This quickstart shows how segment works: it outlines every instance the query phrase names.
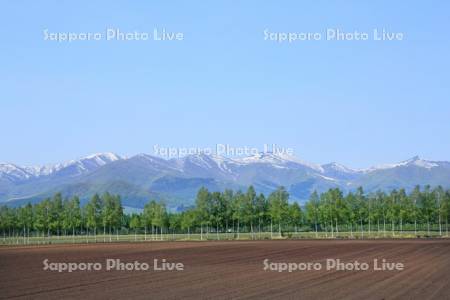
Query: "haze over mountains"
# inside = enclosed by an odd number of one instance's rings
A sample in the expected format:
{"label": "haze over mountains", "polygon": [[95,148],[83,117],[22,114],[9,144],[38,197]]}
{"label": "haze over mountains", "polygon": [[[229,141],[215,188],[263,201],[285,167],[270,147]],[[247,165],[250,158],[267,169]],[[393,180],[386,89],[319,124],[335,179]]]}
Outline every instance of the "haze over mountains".
{"label": "haze over mountains", "polygon": [[9,163],[0,163],[0,202],[5,202],[10,205],[20,205],[27,202],[36,202],[57,192],[62,192],[64,196],[79,195],[84,202],[95,193],[110,192],[120,194],[125,206],[140,208],[151,198],[165,201],[171,209],[181,208],[193,204],[197,190],[203,185],[211,190],[236,189],[245,188],[252,184],[258,192],[268,193],[281,185],[285,186],[291,195],[291,199],[302,202],[307,199],[313,190],[322,191],[338,186],[345,191],[353,190],[362,185],[367,192],[400,188],[412,189],[417,184],[450,187],[450,162],[442,161],[430,161],[415,157],[399,163],[384,165],[367,169],[352,169],[337,163],[319,165],[308,163],[291,156],[279,154],[263,153],[248,157],[232,158],[214,155],[201,154],[191,155],[176,159],[165,159],[145,154],[136,155],[129,158],[124,158],[112,153],[99,153],[76,160],[50,166],[24,167]]}

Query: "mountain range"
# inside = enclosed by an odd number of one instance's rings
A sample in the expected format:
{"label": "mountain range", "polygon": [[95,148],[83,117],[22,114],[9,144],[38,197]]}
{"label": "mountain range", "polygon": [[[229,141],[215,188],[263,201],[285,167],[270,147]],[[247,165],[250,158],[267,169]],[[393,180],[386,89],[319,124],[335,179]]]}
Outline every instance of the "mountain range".
{"label": "mountain range", "polygon": [[320,192],[337,186],[347,192],[361,186],[368,192],[379,190],[388,191],[397,188],[405,188],[410,191],[415,185],[426,185],[450,187],[450,162],[424,160],[417,156],[399,163],[383,165],[366,169],[352,169],[337,163],[331,163],[320,165],[306,162],[285,154],[261,153],[252,156],[235,158],[203,154],[188,155],[180,158],[166,159],[145,154],[140,154],[127,158],[111,153],[99,153],[76,160],[48,166],[22,167],[11,163],[0,163],[0,202],[15,206],[30,202],[34,203],[59,191],[65,196],[79,195],[82,201],[87,201],[93,194],[107,191],[121,195],[124,206],[140,208],[150,199],[164,200],[170,209],[182,209],[193,204],[197,190],[203,186],[211,190],[236,189],[244,189],[252,184],[258,192],[269,193],[281,185],[286,187],[294,201],[302,202],[307,199],[312,191],[316,190]]}

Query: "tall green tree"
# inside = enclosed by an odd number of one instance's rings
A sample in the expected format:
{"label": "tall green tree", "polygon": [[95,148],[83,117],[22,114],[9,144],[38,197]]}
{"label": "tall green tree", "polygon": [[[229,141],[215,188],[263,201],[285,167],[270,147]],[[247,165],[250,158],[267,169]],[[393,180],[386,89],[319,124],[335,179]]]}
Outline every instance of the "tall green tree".
{"label": "tall green tree", "polygon": [[103,207],[103,202],[99,195],[95,193],[85,207],[86,223],[86,227],[88,230],[90,229],[94,231],[94,236],[96,242],[97,240],[97,229],[102,225]]}
{"label": "tall green tree", "polygon": [[130,227],[130,229],[134,230],[134,236],[135,242],[137,239],[137,230],[140,229],[141,225],[141,215],[134,213],[133,213],[131,217],[129,225]]}
{"label": "tall green tree", "polygon": [[319,213],[319,197],[317,191],[314,191],[310,196],[309,200],[306,204],[306,219],[308,220],[310,224],[314,224],[314,228],[316,237],[318,237],[318,233]]}
{"label": "tall green tree", "polygon": [[82,222],[81,210],[80,206],[80,202],[79,197],[75,196],[68,200],[66,199],[63,204],[63,216],[62,225],[65,232],[72,231],[72,237],[74,238],[75,234],[75,230],[81,226]]}
{"label": "tall green tree", "polygon": [[286,191],[284,187],[278,187],[277,190],[270,194],[268,198],[269,204],[269,212],[272,221],[278,224],[278,229],[279,235],[281,238],[282,225],[286,218],[288,214],[288,201],[289,195],[287,191]]}
{"label": "tall green tree", "polygon": [[209,226],[210,222],[209,216],[211,211],[211,196],[207,188],[201,187],[197,194],[196,201],[196,206],[197,212],[196,214],[201,227],[201,240],[203,240],[203,230],[204,226]]}
{"label": "tall green tree", "polygon": [[289,206],[288,210],[289,220],[290,225],[294,227],[296,233],[298,232],[298,228],[302,225],[303,214],[300,205],[296,202],[295,202],[290,205]]}

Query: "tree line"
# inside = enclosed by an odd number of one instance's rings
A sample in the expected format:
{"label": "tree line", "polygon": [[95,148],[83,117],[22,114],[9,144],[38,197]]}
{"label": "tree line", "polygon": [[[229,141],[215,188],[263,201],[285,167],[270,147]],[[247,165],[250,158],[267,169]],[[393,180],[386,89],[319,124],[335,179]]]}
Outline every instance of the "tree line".
{"label": "tree line", "polygon": [[25,240],[32,236],[48,237],[52,236],[83,235],[96,237],[100,234],[105,241],[108,236],[111,241],[113,234],[144,234],[146,240],[148,235],[153,239],[162,239],[164,234],[200,234],[200,238],[213,234],[220,238],[220,233],[231,233],[238,239],[241,233],[249,233],[252,238],[258,238],[262,232],[269,232],[280,236],[287,232],[315,232],[316,236],[321,232],[325,232],[328,237],[336,237],[345,232],[353,236],[357,231],[360,237],[374,232],[386,234],[406,231],[411,232],[426,231],[429,236],[431,231],[448,235],[448,224],[450,213],[450,190],[445,190],[441,187],[432,188],[426,185],[422,190],[418,185],[408,194],[404,189],[392,190],[389,194],[382,191],[366,194],[360,186],[356,191],[345,194],[338,187],[322,193],[313,192],[303,208],[296,202],[289,203],[289,194],[284,187],[280,187],[266,197],[263,193],[258,194],[251,185],[246,191],[235,191],[228,189],[222,192],[212,192],[202,187],[197,194],[194,206],[180,213],[168,211],[164,202],[148,201],[141,213],[125,214],[119,195],[112,195],[108,193],[101,195],[95,194],[84,206],[80,205],[80,199],[76,196],[64,199],[60,193],[33,205],[29,204],[16,208],[5,206],[0,207],[0,229],[4,237],[21,237]]}

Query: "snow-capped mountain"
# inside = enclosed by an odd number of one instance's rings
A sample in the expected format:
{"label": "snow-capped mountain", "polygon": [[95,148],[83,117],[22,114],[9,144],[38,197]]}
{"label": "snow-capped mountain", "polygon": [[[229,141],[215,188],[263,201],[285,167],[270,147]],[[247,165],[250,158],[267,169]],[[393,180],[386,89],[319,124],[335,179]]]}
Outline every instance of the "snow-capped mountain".
{"label": "snow-capped mountain", "polygon": [[270,153],[259,153],[252,156],[236,159],[236,161],[245,164],[270,164],[277,167],[281,168],[296,167],[307,168],[319,172],[323,172],[323,168],[319,165],[314,164],[303,161],[291,155],[283,153],[276,153],[278,154]]}
{"label": "snow-capped mountain", "polygon": [[0,179],[2,179],[12,181],[25,180],[33,176],[35,176],[26,168],[20,167],[16,165],[9,163],[0,163]]}
{"label": "snow-capped mountain", "polygon": [[447,163],[445,162],[441,162],[424,160],[419,157],[419,156],[415,156],[399,163],[389,164],[385,164],[377,166],[364,170],[362,171],[369,172],[373,172],[373,171],[389,169],[401,167],[405,167],[412,166],[421,167],[426,169],[430,169],[435,167],[439,167],[441,165]]}
{"label": "snow-capped mountain", "polygon": [[53,176],[51,175],[62,173],[67,176],[75,176],[88,173],[108,163],[122,159],[121,157],[113,153],[99,153],[91,155],[79,159],[53,165],[37,166],[31,166],[20,167],[16,165],[8,163],[0,164],[0,178],[5,178],[14,181],[21,181],[30,179],[34,179],[45,176]]}
{"label": "snow-capped mountain", "polygon": [[193,203],[197,191],[202,185],[212,190],[222,190],[226,188],[243,189],[252,184],[258,192],[268,193],[281,185],[285,186],[290,193],[292,199],[301,201],[307,199],[313,190],[322,191],[331,188],[338,187],[346,191],[362,186],[368,191],[385,190],[403,187],[410,190],[416,185],[442,185],[450,188],[450,163],[443,161],[430,161],[415,157],[399,163],[379,166],[366,169],[353,169],[337,163],[332,163],[321,165],[306,162],[295,157],[283,154],[261,153],[247,157],[225,157],[216,155],[202,154],[189,155],[181,158],[166,159],[146,154],[139,154],[128,158],[124,158],[112,153],[99,153],[75,160],[49,166],[31,167],[23,167],[10,163],[0,164],[0,202],[6,201],[19,204],[28,201],[39,201],[44,197],[59,191],[66,195],[78,195],[83,199],[88,199],[92,194],[107,191],[120,194],[127,206],[139,207],[150,198],[165,200],[169,206],[188,205]]}
{"label": "snow-capped mountain", "polygon": [[322,165],[323,172],[322,173],[327,176],[333,178],[335,178],[349,180],[356,178],[362,174],[362,170],[352,169],[347,167],[341,164],[334,162]]}
{"label": "snow-capped mountain", "polygon": [[341,164],[335,162],[331,162],[333,163],[330,163],[322,165],[322,169],[326,172],[330,172],[333,171],[343,173],[357,173],[361,172],[360,170],[356,169],[352,169],[345,166]]}

